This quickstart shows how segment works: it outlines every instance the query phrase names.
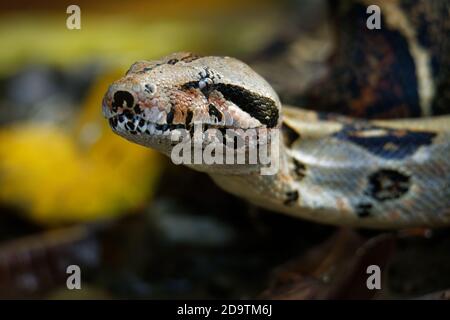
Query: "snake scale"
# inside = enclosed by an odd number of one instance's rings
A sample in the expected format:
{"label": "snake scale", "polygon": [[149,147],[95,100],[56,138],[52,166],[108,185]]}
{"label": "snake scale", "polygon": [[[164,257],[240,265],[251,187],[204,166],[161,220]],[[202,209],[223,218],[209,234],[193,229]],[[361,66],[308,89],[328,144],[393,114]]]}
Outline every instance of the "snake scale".
{"label": "snake scale", "polygon": [[[231,57],[203,56],[182,52],[152,61],[139,61],[133,64],[124,77],[111,84],[103,100],[103,112],[114,132],[131,141],[170,155],[175,146],[169,135],[177,130],[186,129],[191,136],[194,125],[201,124],[203,129],[253,129],[282,133],[270,143],[276,143],[279,151],[275,160],[280,168],[275,174],[261,175],[259,165],[207,164],[188,164],[193,168],[207,173],[222,188],[259,206],[298,217],[329,224],[371,228],[437,227],[450,225],[450,139],[449,94],[449,51],[448,38],[450,8],[447,1],[372,1],[380,6],[383,14],[383,29],[369,31],[365,26],[367,1],[343,1],[336,5],[335,23],[339,23],[334,54],[328,62],[328,73],[301,94],[301,100],[315,111],[281,104],[277,94],[267,81],[244,63]],[[226,142],[215,140],[216,148]]]}

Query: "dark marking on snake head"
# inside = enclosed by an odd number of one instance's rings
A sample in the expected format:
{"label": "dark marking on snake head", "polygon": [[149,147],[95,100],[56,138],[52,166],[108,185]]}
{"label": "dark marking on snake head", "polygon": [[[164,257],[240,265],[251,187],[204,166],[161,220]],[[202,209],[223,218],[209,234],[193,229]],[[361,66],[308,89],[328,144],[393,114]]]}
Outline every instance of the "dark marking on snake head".
{"label": "dark marking on snake head", "polygon": [[368,178],[368,185],[365,194],[366,194],[379,201],[383,201],[397,199],[407,193],[409,189],[411,184],[410,177],[406,175],[395,170],[389,169],[383,169],[371,174]]}
{"label": "dark marking on snake head", "polygon": [[172,124],[174,117],[174,112],[172,108],[168,114],[167,112],[166,119],[167,124]]}
{"label": "dark marking on snake head", "polygon": [[122,114],[124,114],[122,115],[126,117],[125,118],[129,120],[133,119],[134,115],[133,114],[130,110],[124,110]]}
{"label": "dark marking on snake head", "polygon": [[113,97],[113,101],[111,106],[113,111],[116,112],[120,106],[121,109],[123,107],[132,108],[134,104],[134,98],[132,94],[127,91],[116,91]]}
{"label": "dark marking on snake head", "polygon": [[110,125],[112,128],[116,128],[117,124],[118,124],[117,119],[116,117],[113,117],[108,120]]}
{"label": "dark marking on snake head", "polygon": [[214,116],[218,119],[219,123],[222,119],[222,114],[213,104],[209,104],[208,111],[208,112],[211,117]]}
{"label": "dark marking on snake head", "polygon": [[188,130],[189,132],[189,134],[191,138],[193,137],[195,132],[195,128],[194,126],[190,126]]}
{"label": "dark marking on snake head", "polygon": [[241,109],[249,114],[258,120],[263,124],[270,128],[274,127],[277,125],[279,117],[279,112],[275,102],[271,99],[250,91],[242,87],[235,85],[221,83],[217,83],[212,87],[223,95],[225,99],[229,100]]}
{"label": "dark marking on snake head", "polygon": [[371,211],[373,207],[374,206],[370,203],[360,203],[355,207],[355,211],[358,216],[358,217],[362,218],[367,217],[371,215]]}
{"label": "dark marking on snake head", "polygon": [[135,126],[133,122],[129,121],[125,124],[125,128],[129,131],[135,130]]}
{"label": "dark marking on snake head", "polygon": [[379,127],[370,125],[362,126],[356,124],[354,125],[347,125],[340,131],[333,135],[340,140],[345,140],[354,143],[375,155],[382,158],[396,160],[401,160],[413,155],[420,147],[431,145],[436,133],[427,131],[414,131]]}
{"label": "dark marking on snake head", "polygon": [[292,205],[293,204],[298,200],[299,196],[299,195],[298,191],[288,191],[290,192],[286,192],[286,199],[284,200],[284,204],[288,206]]}
{"label": "dark marking on snake head", "polygon": [[300,138],[300,135],[292,128],[285,123],[283,123],[282,126],[282,132],[285,145],[290,148],[296,140]]}
{"label": "dark marking on snake head", "polygon": [[169,129],[170,127],[170,125],[166,124],[156,124],[155,126],[156,130],[159,130],[164,132],[165,131]]}
{"label": "dark marking on snake head", "polygon": [[294,172],[299,180],[303,179],[305,177],[306,173],[306,165],[301,162],[298,160],[294,158],[293,160],[294,168]]}
{"label": "dark marking on snake head", "polygon": [[199,88],[198,81],[191,81],[187,82],[181,85],[181,89],[184,90],[197,89]]}
{"label": "dark marking on snake head", "polygon": [[199,55],[196,54],[191,53],[181,58],[180,61],[182,61],[186,63],[188,63],[196,60],[202,57],[203,56]]}
{"label": "dark marking on snake head", "polygon": [[[145,67],[141,70],[140,71],[136,71],[135,73],[140,74],[149,72],[160,66],[164,65],[164,63],[158,63],[154,64],[155,65],[149,67]],[[126,73],[128,74],[130,71],[130,70]]]}
{"label": "dark marking on snake head", "polygon": [[168,59],[167,64],[171,65],[175,65],[179,60],[174,58],[169,60]]}
{"label": "dark marking on snake head", "polygon": [[186,126],[183,124],[171,124],[169,128],[171,130],[182,129],[186,129]]}
{"label": "dark marking on snake head", "polygon": [[144,91],[150,94],[151,94],[155,93],[156,89],[156,86],[152,84],[145,84],[145,86],[143,87],[145,87]]}
{"label": "dark marking on snake head", "polygon": [[191,122],[193,118],[193,112],[190,110],[187,111],[185,122],[187,128],[188,127],[191,125]]}

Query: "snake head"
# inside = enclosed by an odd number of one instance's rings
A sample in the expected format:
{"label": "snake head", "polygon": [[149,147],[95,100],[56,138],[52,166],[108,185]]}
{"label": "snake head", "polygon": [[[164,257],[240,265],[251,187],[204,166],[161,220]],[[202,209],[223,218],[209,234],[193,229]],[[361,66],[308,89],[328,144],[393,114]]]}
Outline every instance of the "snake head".
{"label": "snake head", "polygon": [[175,53],[159,60],[151,61],[138,61],[131,66],[124,77],[113,83],[109,88],[103,99],[103,113],[115,133],[133,142],[156,149],[168,155],[174,145],[170,135],[177,130],[185,130],[192,134],[194,127],[200,126],[204,129],[217,129],[221,130],[232,129],[271,129],[280,127],[281,105],[277,95],[268,83],[248,66],[241,61],[228,57],[201,57],[188,53]]}

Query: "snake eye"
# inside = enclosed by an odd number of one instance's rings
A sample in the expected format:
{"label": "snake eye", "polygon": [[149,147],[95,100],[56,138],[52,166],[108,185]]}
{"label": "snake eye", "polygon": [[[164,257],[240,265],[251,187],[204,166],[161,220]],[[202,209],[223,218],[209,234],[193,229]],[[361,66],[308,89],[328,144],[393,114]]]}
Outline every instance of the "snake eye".
{"label": "snake eye", "polygon": [[208,90],[214,83],[214,77],[215,79],[214,73],[210,69],[206,68],[205,69],[199,72],[200,79],[198,83],[198,88],[203,91],[204,90]]}
{"label": "snake eye", "polygon": [[144,89],[146,93],[152,94],[156,93],[156,86],[153,84],[147,83],[149,84],[145,84],[145,89]]}
{"label": "snake eye", "polygon": [[208,78],[200,80],[198,85],[200,90],[204,89],[210,86],[211,84],[212,86],[213,81],[211,79]]}
{"label": "snake eye", "polygon": [[124,108],[132,108],[134,103],[134,98],[132,94],[127,91],[116,91],[114,94],[113,101],[111,106],[113,111],[115,112],[117,111],[119,107]]}

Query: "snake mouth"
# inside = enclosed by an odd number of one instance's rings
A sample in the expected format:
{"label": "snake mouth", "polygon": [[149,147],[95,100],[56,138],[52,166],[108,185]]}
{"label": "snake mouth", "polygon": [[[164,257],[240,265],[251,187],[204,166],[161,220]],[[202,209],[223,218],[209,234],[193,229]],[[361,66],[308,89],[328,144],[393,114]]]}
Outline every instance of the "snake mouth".
{"label": "snake mouth", "polygon": [[194,133],[194,129],[200,128],[202,132],[211,129],[215,129],[224,132],[229,130],[264,129],[264,125],[257,126],[245,129],[234,126],[226,126],[212,122],[192,122],[187,125],[185,124],[177,124],[157,123],[146,119],[142,116],[134,114],[127,110],[126,110],[120,114],[106,115],[105,116],[108,120],[109,124],[113,130],[119,133],[124,132],[138,136],[142,135],[153,136],[167,135],[178,129],[183,129],[188,131],[192,134]]}
{"label": "snake mouth", "polygon": [[183,125],[172,125],[156,123],[145,119],[144,117],[134,114],[127,110],[126,110],[120,114],[116,114],[108,117],[108,121],[112,129],[117,132],[126,132],[133,135],[161,135],[169,132],[174,129],[183,129],[187,128]]}
{"label": "snake mouth", "polygon": [[174,120],[173,108],[169,112],[162,110],[158,107],[146,107],[142,108],[137,104],[133,109],[129,108],[118,108],[118,110],[112,110],[109,103],[104,99],[102,105],[103,115],[108,121],[110,126],[116,133],[136,136],[165,136],[178,129],[183,129],[193,133],[194,129],[200,128],[203,132],[209,129],[216,129],[221,131],[228,130],[238,130],[259,129],[266,128],[266,126],[257,121],[242,123],[237,123],[233,116],[219,117],[211,116],[211,113],[198,113],[188,110],[186,114],[177,121]]}

